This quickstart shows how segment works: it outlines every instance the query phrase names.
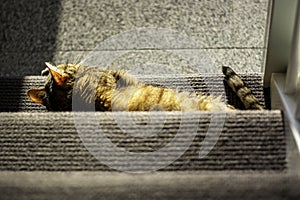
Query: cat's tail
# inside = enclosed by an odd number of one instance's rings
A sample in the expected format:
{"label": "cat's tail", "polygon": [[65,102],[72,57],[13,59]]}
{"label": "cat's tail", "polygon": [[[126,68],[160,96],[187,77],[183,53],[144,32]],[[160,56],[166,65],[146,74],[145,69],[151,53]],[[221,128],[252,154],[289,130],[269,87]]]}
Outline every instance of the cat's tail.
{"label": "cat's tail", "polygon": [[257,98],[252,94],[251,90],[247,87],[245,85],[241,78],[229,67],[223,66],[222,69],[224,76],[225,74],[225,79],[227,83],[231,88],[237,95],[240,99],[244,105],[246,109],[253,110],[264,110],[264,107],[261,105],[260,104]]}

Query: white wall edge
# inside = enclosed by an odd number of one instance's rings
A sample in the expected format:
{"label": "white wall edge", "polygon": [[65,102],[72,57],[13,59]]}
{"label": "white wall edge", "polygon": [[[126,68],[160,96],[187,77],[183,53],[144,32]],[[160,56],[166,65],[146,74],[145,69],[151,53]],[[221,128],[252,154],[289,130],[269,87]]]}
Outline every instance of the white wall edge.
{"label": "white wall edge", "polygon": [[271,83],[271,105],[272,109],[281,109],[284,113],[287,119],[287,125],[289,125],[289,127],[292,133],[298,149],[298,153],[300,154],[300,122],[296,119],[295,114],[297,106],[296,96],[287,94],[286,95],[284,91],[285,85],[285,79],[286,74],[280,73],[274,73],[276,74],[272,74]]}

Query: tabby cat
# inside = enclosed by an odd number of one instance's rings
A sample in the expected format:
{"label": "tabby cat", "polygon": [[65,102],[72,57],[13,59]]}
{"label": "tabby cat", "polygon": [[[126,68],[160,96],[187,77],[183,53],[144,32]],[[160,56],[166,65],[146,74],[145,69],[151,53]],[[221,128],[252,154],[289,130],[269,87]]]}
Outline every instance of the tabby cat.
{"label": "tabby cat", "polygon": [[[77,95],[81,97],[85,103],[90,104],[95,103],[95,109],[98,111],[147,111],[154,110],[177,111],[181,110],[185,111],[192,110],[231,110],[236,108],[223,102],[220,97],[216,97],[185,92],[180,92],[171,89],[142,83],[138,81],[121,70],[100,69],[99,67],[82,66],[78,64],[63,64],[56,66],[46,62],[47,69],[42,72],[44,74],[49,73],[44,87],[40,88],[30,89],[27,94],[32,101],[44,105],[50,111],[72,111],[72,99],[73,95]],[[228,84],[241,100],[247,109],[263,109],[256,98],[246,86],[237,74],[230,67],[223,67],[223,73]]]}

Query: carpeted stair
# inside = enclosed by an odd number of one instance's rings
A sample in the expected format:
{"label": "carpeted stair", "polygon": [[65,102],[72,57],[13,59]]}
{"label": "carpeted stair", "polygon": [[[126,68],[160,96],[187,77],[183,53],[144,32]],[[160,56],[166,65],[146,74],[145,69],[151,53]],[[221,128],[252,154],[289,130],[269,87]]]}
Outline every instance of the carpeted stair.
{"label": "carpeted stair", "polygon": [[[296,184],[300,183],[299,174],[292,172],[289,140],[284,125],[282,113],[278,110],[254,111],[241,110],[229,112],[117,112],[98,113],[90,112],[48,112],[41,106],[30,102],[26,95],[28,88],[43,86],[44,78],[36,75],[19,78],[0,78],[0,85],[0,136],[0,185],[1,199],[38,199],[42,198],[59,199],[71,198],[76,199],[184,199],[225,199],[287,199],[299,197],[300,193]],[[226,101],[238,108],[243,109],[241,103],[223,81],[222,75],[201,75],[171,76],[140,76],[139,79],[148,83],[216,95],[222,95]],[[260,74],[242,75],[242,77],[262,104],[266,104]],[[160,162],[175,158],[170,164],[163,166]],[[124,150],[127,154],[117,153],[111,147]],[[155,130],[157,134],[148,136],[149,130]],[[200,152],[206,152],[207,156],[199,157]],[[129,172],[156,171],[135,174]],[[167,150],[154,154],[166,146]]]}

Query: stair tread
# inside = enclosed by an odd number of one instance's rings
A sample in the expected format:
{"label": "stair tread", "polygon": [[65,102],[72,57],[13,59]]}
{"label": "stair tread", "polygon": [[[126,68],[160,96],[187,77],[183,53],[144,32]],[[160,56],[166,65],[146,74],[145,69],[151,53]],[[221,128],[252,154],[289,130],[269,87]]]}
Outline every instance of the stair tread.
{"label": "stair tread", "polygon": [[[161,169],[165,171],[208,170],[284,171],[286,167],[286,144],[281,111],[239,111],[227,112],[224,121],[224,126],[220,126],[221,133],[213,129],[207,130],[212,123],[222,123],[222,117],[217,119],[211,117],[220,116],[221,112],[199,112],[155,112],[151,113],[147,112],[61,112],[34,113],[22,112],[0,112],[0,170],[23,170],[34,171],[38,170],[55,171],[81,170],[96,171],[127,170],[129,163],[135,163],[133,170],[151,169],[157,167],[155,160],[132,155],[115,154],[108,145],[110,141],[119,148],[125,149],[125,151],[138,154],[146,152],[150,153],[162,148],[168,144],[174,145],[168,151],[161,154],[166,159],[178,156],[173,163]],[[203,158],[199,158],[200,147],[204,144],[214,148]],[[145,131],[154,130],[158,127],[162,127],[150,137],[145,137]],[[154,120],[144,126],[148,121],[149,117]],[[134,135],[144,133],[140,138]],[[108,140],[103,140],[103,133]],[[112,163],[113,168],[107,167]]]}
{"label": "stair tread", "polygon": [[[0,101],[0,139],[0,170],[17,170],[34,171],[38,170],[55,171],[83,170],[94,171],[126,170],[130,164],[135,163],[134,170],[151,169],[157,167],[154,153],[168,144],[173,144],[165,153],[165,159],[173,158],[175,161],[160,170],[169,171],[227,170],[282,171],[286,170],[286,147],[282,116],[280,111],[237,111],[224,113],[220,112],[166,112],[131,112],[94,113],[84,112],[46,112],[44,107],[31,102],[25,92],[30,88],[43,86],[46,77],[38,76],[26,76],[24,77],[0,77],[0,92],[2,97]],[[145,76],[137,76],[138,79],[147,83],[165,86],[176,89],[192,91],[215,95],[222,95],[225,100],[238,108],[242,108],[241,103],[223,81],[223,75],[218,74],[190,75]],[[265,104],[261,74],[241,75],[247,85],[258,98],[260,103]],[[125,156],[121,154],[111,158],[112,148],[103,149],[99,144],[108,145],[110,141],[119,148],[131,153]],[[199,159],[200,150],[209,150],[213,149],[204,157]],[[100,129],[109,140],[101,141],[98,134]],[[147,160],[137,154],[145,153],[154,156]],[[155,134],[146,137],[145,132]],[[112,162],[116,168],[107,166]],[[108,153],[97,157],[103,151]],[[214,122],[212,130],[209,126]],[[158,131],[153,133],[149,130]],[[148,119],[152,119],[151,124]],[[181,133],[191,133],[185,135]]]}
{"label": "stair tread", "polygon": [[[243,105],[235,94],[228,87],[223,81],[223,75],[219,74],[193,74],[191,75],[176,75],[154,76],[137,76],[138,79],[147,83],[161,85],[177,89],[185,90],[214,95],[222,95],[228,103],[235,106],[236,108],[243,109]],[[25,93],[31,88],[44,86],[45,77],[39,76],[26,76],[24,77],[0,77],[0,112],[14,112],[18,111],[35,112],[46,112],[46,109],[42,106],[31,102]],[[261,74],[249,74],[251,75],[241,74],[241,76],[246,84],[251,89],[262,105],[264,105],[265,101],[262,83],[262,78]]]}
{"label": "stair tread", "polygon": [[1,197],[4,199],[36,199],[38,193],[38,198],[44,197],[47,199],[82,199],[133,199],[172,199],[239,199],[297,199],[300,195],[299,185],[300,175],[289,175],[280,173],[272,174],[259,173],[257,174],[247,174],[225,173],[219,174],[215,173],[211,174],[201,173],[172,173],[160,172],[144,174],[110,173],[104,172],[9,172],[0,172],[1,177],[0,182],[1,190]]}

